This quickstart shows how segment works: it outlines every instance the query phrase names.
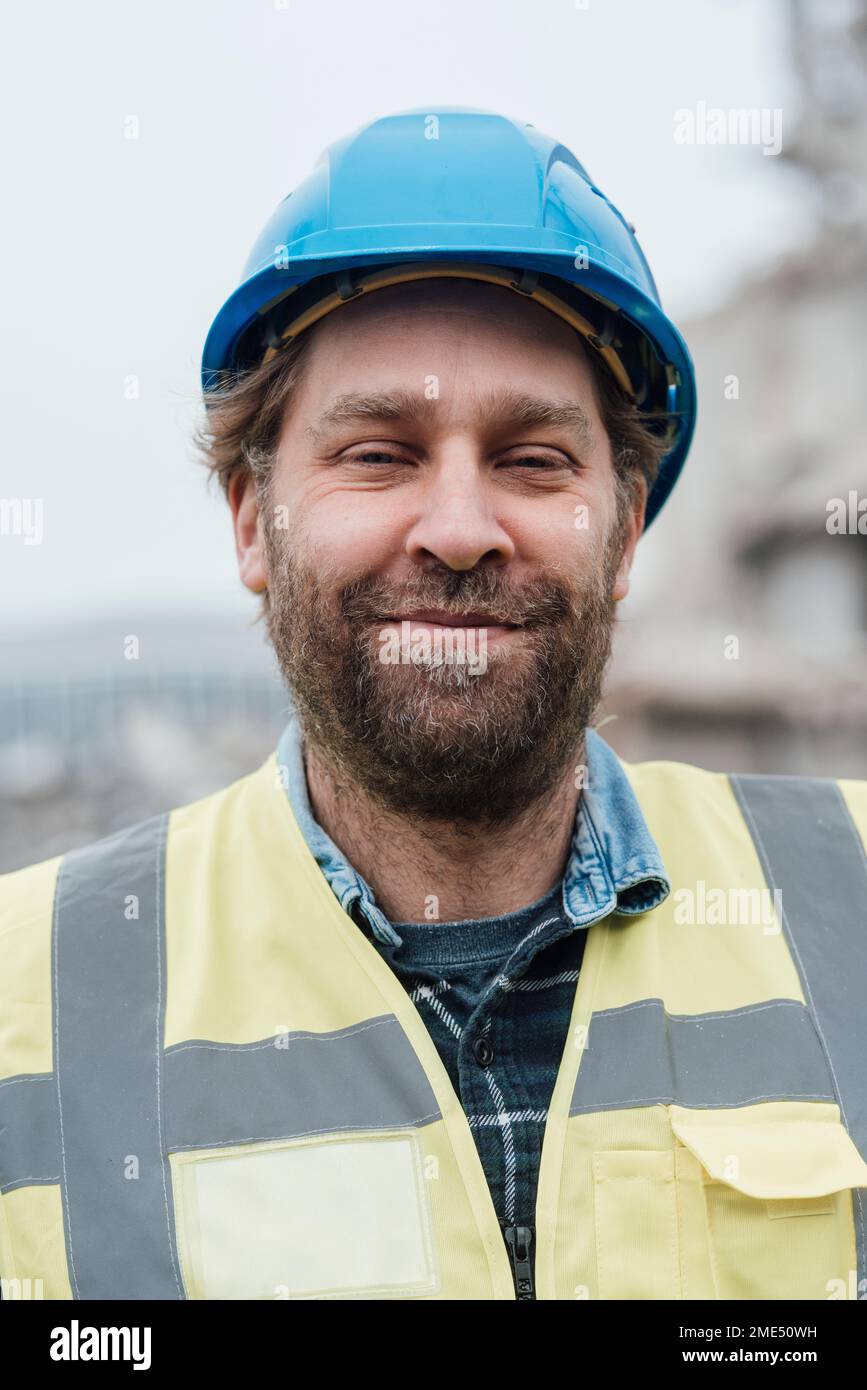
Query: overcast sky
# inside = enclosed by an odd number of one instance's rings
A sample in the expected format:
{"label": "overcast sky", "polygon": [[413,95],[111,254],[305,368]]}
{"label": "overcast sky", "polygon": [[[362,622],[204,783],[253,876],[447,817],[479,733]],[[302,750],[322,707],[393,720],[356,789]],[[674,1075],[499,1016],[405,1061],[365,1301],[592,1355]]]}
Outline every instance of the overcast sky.
{"label": "overcast sky", "polygon": [[[2,380],[5,390],[1,497],[43,498],[44,536],[41,546],[0,534],[3,623],[122,617],[158,610],[252,612],[255,604],[238,583],[225,503],[207,492],[189,441],[198,410],[198,370],[204,337],[263,223],[332,139],[379,115],[410,107],[467,104],[522,118],[570,146],[596,182],[635,225],[667,308],[680,322],[721,300],[743,276],[807,233],[809,206],[793,173],[758,147],[682,146],[673,141],[674,110],[707,106],[781,108],[784,141],[797,116],[787,54],[784,3],[768,0],[576,0],[309,0],[148,0],[42,0],[35,6],[20,1],[7,11],[2,96],[5,270]],[[124,381],[134,373],[141,383],[138,401],[124,399]],[[140,124],[139,140],[124,139],[124,122],[133,115]]]}

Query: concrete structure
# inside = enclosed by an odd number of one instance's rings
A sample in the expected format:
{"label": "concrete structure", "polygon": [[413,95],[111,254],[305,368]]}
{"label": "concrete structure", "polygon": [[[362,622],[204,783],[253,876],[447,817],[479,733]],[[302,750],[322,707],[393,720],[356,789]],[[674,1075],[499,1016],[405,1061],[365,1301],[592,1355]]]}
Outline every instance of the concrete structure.
{"label": "concrete structure", "polygon": [[[695,450],[666,512],[646,540],[650,572],[637,568],[636,600],[624,608],[605,712],[617,714],[605,734],[624,756],[682,758],[725,769],[867,777],[867,392],[865,386],[867,311],[867,5],[803,2],[792,6],[792,46],[802,94],[801,121],[783,154],[800,170],[817,209],[815,239],[742,289],[724,309],[684,329],[697,365],[700,412]],[[846,517],[842,531],[830,533],[835,498]]]}

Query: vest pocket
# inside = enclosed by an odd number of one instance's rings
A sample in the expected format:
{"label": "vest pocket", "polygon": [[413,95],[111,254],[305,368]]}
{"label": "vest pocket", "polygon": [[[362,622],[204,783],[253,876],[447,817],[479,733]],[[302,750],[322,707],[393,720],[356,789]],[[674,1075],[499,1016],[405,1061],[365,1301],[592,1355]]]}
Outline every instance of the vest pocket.
{"label": "vest pocket", "polygon": [[440,1283],[436,1265],[429,1197],[419,1134],[411,1129],[270,1142],[171,1155],[179,1252],[188,1297],[195,1299],[255,1299],[415,1297],[436,1293]]}
{"label": "vest pocket", "polygon": [[765,1103],[731,1110],[694,1110],[670,1106],[672,1131],[683,1158],[680,1168],[688,1181],[701,1186],[706,1224],[706,1239],[713,1281],[713,1297],[720,1299],[828,1299],[838,1280],[847,1288],[856,1263],[853,1211],[853,1189],[867,1185],[867,1166],[841,1122],[836,1106],[803,1102]]}
{"label": "vest pocket", "polygon": [[680,1299],[681,1295],[675,1156],[672,1151],[596,1151],[593,1155],[593,1166],[598,1294],[601,1299]]}

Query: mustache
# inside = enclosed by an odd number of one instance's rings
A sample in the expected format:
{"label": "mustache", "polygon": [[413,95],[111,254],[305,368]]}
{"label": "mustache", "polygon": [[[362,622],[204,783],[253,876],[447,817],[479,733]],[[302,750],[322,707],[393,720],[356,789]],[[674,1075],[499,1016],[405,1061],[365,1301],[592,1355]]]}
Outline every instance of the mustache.
{"label": "mustache", "polygon": [[502,623],[539,627],[556,625],[573,612],[575,606],[568,586],[554,579],[541,578],[518,585],[491,571],[449,571],[442,574],[426,573],[407,583],[398,585],[375,577],[359,578],[342,589],[338,600],[341,613],[349,623],[377,622],[392,614],[416,610],[435,609],[457,618],[480,612],[493,615]]}

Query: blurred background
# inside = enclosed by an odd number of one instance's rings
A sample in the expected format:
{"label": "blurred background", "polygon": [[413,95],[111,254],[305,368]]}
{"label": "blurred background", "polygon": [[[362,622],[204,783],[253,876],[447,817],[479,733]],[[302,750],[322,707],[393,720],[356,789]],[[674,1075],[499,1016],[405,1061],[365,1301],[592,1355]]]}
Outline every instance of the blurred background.
{"label": "blurred background", "polygon": [[[697,366],[700,420],[690,459],[672,498],[640,546],[598,723],[622,757],[680,759],[722,770],[867,777],[867,535],[857,533],[858,501],[867,498],[867,0],[505,0],[371,1],[195,0],[134,5],[128,0],[44,0],[8,21],[0,98],[5,136],[4,431],[0,523],[0,871],[28,864],[214,790],[257,766],[276,744],[288,706],[250,596],[237,579],[227,506],[196,463],[190,437],[199,417],[198,366],[205,335],[263,222],[331,140],[378,115],[408,107],[465,104],[518,116],[564,141],[637,230],[667,309],[683,330]],[[711,110],[761,112],[781,141],[677,139],[684,110],[700,125]],[[827,529],[833,498],[849,517],[841,535]]]}

